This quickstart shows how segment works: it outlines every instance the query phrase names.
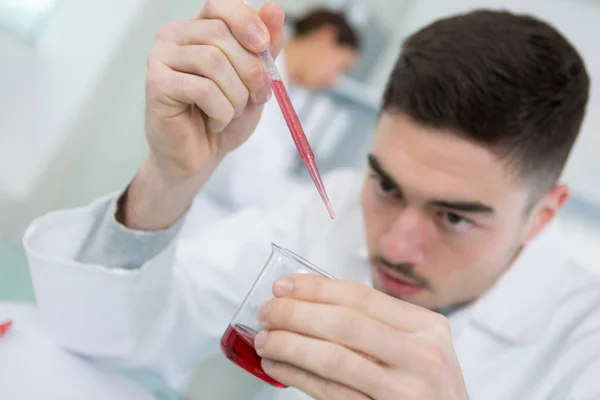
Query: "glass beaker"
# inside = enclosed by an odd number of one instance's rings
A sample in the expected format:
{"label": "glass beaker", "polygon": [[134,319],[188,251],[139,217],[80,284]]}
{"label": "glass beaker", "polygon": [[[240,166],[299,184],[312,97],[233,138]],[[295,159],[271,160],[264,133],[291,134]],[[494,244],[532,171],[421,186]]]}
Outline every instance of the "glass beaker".
{"label": "glass beaker", "polygon": [[221,350],[227,358],[240,367],[266,383],[279,388],[285,388],[285,386],[267,375],[261,367],[261,358],[257,355],[254,345],[254,338],[262,329],[257,316],[260,306],[274,297],[272,289],[275,281],[282,277],[294,274],[312,274],[334,279],[333,277],[291,251],[271,243],[272,247],[271,254],[266,264],[240,307],[232,319],[221,339]]}

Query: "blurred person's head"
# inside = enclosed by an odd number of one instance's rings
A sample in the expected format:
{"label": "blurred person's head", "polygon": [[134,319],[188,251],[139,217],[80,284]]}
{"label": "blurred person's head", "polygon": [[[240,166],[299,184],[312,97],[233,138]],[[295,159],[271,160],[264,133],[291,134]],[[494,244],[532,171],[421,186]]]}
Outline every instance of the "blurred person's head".
{"label": "blurred person's head", "polygon": [[531,241],[552,221],[569,196],[569,187],[559,184],[559,178],[578,135],[586,109],[590,82],[582,59],[570,43],[551,26],[535,18],[503,12],[478,11],[437,21],[407,38],[385,91],[382,110],[370,156],[370,170],[366,177],[362,199],[366,233],[376,287],[391,295],[431,309],[472,302],[492,286]]}
{"label": "blurred person's head", "polygon": [[359,55],[360,47],[359,33],[354,29],[343,14],[324,9],[318,9],[312,11],[295,21],[295,33],[286,46],[286,56],[290,78],[296,83],[313,90],[329,88],[335,83],[336,79],[354,64]]}

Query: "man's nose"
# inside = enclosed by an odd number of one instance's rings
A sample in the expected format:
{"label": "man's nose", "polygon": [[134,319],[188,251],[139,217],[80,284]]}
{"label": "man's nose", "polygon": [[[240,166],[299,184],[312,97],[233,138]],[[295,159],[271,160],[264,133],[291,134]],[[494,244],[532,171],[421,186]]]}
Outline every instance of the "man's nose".
{"label": "man's nose", "polygon": [[387,231],[380,240],[380,248],[383,255],[392,262],[401,262],[417,264],[424,261],[424,229],[425,222],[422,215],[416,210],[409,208],[405,208],[397,215]]}

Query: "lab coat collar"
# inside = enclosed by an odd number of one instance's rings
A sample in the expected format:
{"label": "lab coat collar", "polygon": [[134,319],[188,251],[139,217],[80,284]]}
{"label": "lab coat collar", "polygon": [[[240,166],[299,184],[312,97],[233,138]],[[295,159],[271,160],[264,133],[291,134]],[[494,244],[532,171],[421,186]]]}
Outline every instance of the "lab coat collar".
{"label": "lab coat collar", "polygon": [[489,332],[510,342],[521,344],[536,342],[547,332],[563,286],[568,284],[568,277],[562,244],[562,234],[559,222],[555,221],[525,248],[514,263],[500,278],[493,287],[472,305],[471,321]]}

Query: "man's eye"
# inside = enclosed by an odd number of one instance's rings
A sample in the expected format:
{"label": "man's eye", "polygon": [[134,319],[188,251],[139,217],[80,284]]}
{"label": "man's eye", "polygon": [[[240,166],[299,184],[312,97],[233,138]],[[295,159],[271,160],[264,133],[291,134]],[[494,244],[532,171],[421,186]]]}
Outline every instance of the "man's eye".
{"label": "man's eye", "polygon": [[378,177],[376,177],[377,183],[378,188],[380,192],[386,195],[395,195],[397,194],[397,190],[395,186],[388,181],[385,180]]}
{"label": "man's eye", "polygon": [[446,223],[454,230],[458,232],[466,232],[470,230],[474,225],[474,223],[468,219],[461,216],[457,214],[450,212],[444,212],[443,217]]}

